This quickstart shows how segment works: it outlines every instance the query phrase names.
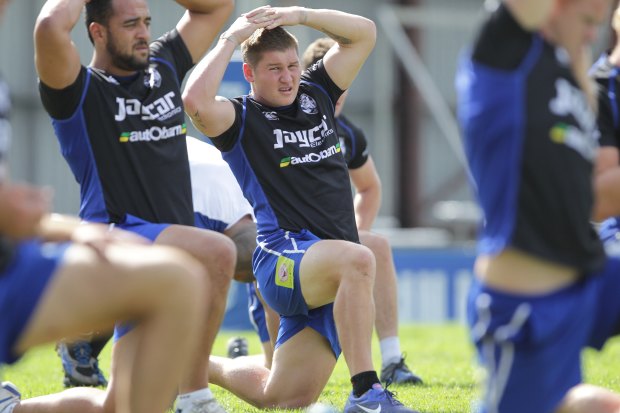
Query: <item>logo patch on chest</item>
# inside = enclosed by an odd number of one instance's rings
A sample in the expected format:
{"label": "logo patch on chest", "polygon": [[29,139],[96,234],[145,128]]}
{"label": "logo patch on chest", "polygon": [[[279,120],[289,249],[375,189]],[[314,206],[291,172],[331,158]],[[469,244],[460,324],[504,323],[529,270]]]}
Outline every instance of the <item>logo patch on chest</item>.
{"label": "logo patch on chest", "polygon": [[315,100],[311,97],[304,93],[303,92],[300,96],[300,106],[303,112],[307,114],[317,114],[318,112],[317,104]]}

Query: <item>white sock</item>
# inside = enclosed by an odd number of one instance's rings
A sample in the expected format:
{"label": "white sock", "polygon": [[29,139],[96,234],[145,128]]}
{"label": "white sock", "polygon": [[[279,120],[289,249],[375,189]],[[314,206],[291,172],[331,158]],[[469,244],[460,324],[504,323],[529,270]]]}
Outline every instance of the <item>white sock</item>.
{"label": "white sock", "polygon": [[382,359],[382,368],[392,363],[398,363],[402,356],[399,339],[396,335],[392,337],[388,337],[380,340],[380,348]]}
{"label": "white sock", "polygon": [[176,409],[185,409],[186,405],[190,405],[192,401],[197,400],[209,400],[215,397],[207,386],[206,388],[201,389],[187,393],[181,394],[178,395],[176,401]]}

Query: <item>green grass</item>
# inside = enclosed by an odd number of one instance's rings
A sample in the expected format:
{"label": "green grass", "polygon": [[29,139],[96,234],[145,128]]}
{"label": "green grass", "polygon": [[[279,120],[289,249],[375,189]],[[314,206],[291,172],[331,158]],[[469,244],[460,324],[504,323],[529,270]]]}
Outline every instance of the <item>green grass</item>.
{"label": "green grass", "polygon": [[[468,342],[466,328],[455,324],[440,325],[402,325],[400,332],[403,351],[407,352],[407,361],[411,368],[424,379],[425,385],[416,387],[391,387],[403,403],[426,413],[447,413],[468,412],[472,401],[477,393],[477,386],[474,377],[473,352]],[[3,380],[10,380],[18,386],[26,398],[57,392],[63,390],[61,366],[51,344],[29,351],[20,362],[3,370]],[[608,343],[601,353],[589,350],[584,351],[585,378],[587,382],[604,386],[620,392],[620,339],[614,339]],[[342,408],[350,389],[349,376],[342,356],[331,378],[321,396],[319,401]],[[217,398],[230,413],[259,411],[217,386],[212,386]],[[254,332],[236,332],[224,331],[218,336],[213,354],[226,355],[226,342],[231,336],[242,334],[250,340],[250,354],[260,353],[260,344]],[[109,345],[103,352],[100,363],[107,374],[110,357]],[[373,347],[375,366],[381,362],[376,341]]]}

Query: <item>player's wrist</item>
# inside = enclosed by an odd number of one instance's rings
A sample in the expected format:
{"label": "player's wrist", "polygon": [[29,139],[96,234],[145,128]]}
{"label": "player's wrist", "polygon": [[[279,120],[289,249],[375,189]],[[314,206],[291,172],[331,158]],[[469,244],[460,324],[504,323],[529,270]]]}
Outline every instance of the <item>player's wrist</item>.
{"label": "player's wrist", "polygon": [[229,42],[233,44],[235,48],[241,44],[239,43],[241,43],[233,33],[225,32],[219,36],[220,41],[225,41]]}
{"label": "player's wrist", "polygon": [[298,7],[299,17],[299,23],[300,25],[304,25],[307,23],[308,19],[308,9],[304,7]]}

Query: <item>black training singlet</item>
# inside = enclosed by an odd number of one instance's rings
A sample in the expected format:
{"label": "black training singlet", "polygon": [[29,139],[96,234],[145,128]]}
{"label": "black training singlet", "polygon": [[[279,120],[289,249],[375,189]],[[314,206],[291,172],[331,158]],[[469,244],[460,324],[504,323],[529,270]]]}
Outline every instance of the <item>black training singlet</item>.
{"label": "black training singlet", "polygon": [[69,164],[81,189],[80,217],[88,221],[122,223],[127,213],[151,222],[193,225],[193,212],[189,168],[185,142],[186,126],[180,87],[183,78],[192,65],[191,56],[177,31],[173,30],[151,44],[150,67],[128,78],[114,77],[92,67],[82,69],[75,83],[64,90],[53,90],[40,83],[40,92],[46,110],[50,113],[63,155]]}
{"label": "black training singlet", "polygon": [[297,232],[305,228],[323,239],[340,239],[358,242],[348,170],[341,151],[334,116],[334,104],[342,92],[328,76],[321,61],[303,73],[300,88],[293,104],[279,108],[264,106],[247,95],[232,100],[237,113],[233,126],[223,134],[213,140],[218,149],[222,150],[224,159],[228,162],[246,197],[254,208],[259,235],[267,234],[279,229]]}

